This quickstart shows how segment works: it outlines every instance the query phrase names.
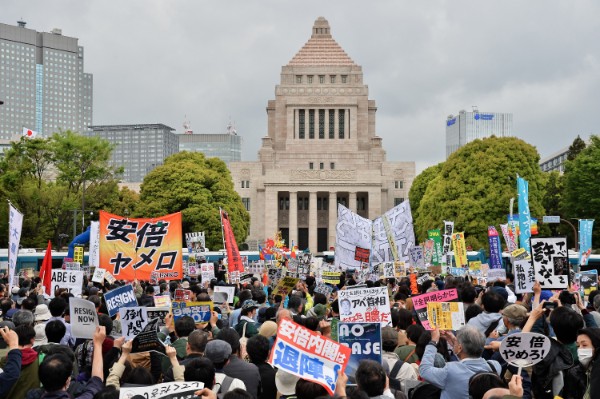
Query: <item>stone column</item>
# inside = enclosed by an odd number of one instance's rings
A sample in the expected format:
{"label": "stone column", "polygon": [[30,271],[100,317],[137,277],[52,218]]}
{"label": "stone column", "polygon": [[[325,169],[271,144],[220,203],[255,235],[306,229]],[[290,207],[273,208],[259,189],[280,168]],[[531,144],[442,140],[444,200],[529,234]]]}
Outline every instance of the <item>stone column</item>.
{"label": "stone column", "polygon": [[372,220],[382,215],[382,197],[380,188],[375,190],[368,191],[368,218]]}
{"label": "stone column", "polygon": [[265,209],[264,213],[265,217],[265,226],[264,236],[259,239],[265,240],[268,237],[273,237],[278,230],[278,211],[279,207],[278,200],[278,191],[273,187],[266,187],[265,190],[265,204],[264,202]]}
{"label": "stone column", "polygon": [[289,243],[287,243],[291,250],[292,241],[296,245],[298,245],[298,227],[297,222],[298,210],[297,191],[290,191],[289,194],[290,207],[289,210]]}
{"label": "stone column", "polygon": [[355,192],[349,192],[349,208],[351,211],[356,213],[357,211],[357,193]]}
{"label": "stone column", "polygon": [[317,253],[317,229],[318,225],[317,212],[317,191],[310,191],[309,196],[309,248],[312,253]]}
{"label": "stone column", "polygon": [[336,237],[337,215],[337,192],[329,192],[328,220],[328,249],[335,246]]}

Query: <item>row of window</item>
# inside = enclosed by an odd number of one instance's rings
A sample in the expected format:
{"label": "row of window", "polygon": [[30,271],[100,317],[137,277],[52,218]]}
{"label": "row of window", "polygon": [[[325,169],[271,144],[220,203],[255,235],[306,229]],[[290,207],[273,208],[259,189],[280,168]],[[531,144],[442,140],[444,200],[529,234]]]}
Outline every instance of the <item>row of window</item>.
{"label": "row of window", "polygon": [[[306,139],[306,110],[300,109],[298,112],[298,139]],[[318,109],[318,135],[319,139],[325,139],[325,121],[326,109]],[[315,109],[308,109],[308,139],[315,139]],[[328,109],[328,135],[329,139],[335,139],[335,109]],[[338,109],[338,137],[343,140],[345,136],[345,118],[346,114],[344,109]]]}
{"label": "row of window", "polygon": [[[309,211],[309,197],[305,196],[299,196],[297,202],[297,211]],[[317,197],[317,203],[316,203],[318,211],[323,210],[325,211],[328,210],[329,201],[329,197]],[[279,211],[290,210],[290,204],[289,197],[285,196],[279,197]],[[368,205],[368,201],[366,197],[357,197],[357,211],[361,211],[366,210]],[[337,197],[337,203],[347,207],[347,201],[345,197]]]}
{"label": "row of window", "polygon": [[[319,168],[320,170],[324,170],[324,166],[325,164],[324,162],[320,162],[319,164]],[[309,162],[309,169],[312,170],[314,169],[314,162]],[[333,170],[335,169],[335,164],[334,162],[330,162],[330,169]]]}
{"label": "row of window", "polygon": [[[296,75],[296,83],[298,84],[302,84],[304,79],[304,75]],[[327,76],[329,76],[329,83],[334,84],[335,84],[337,79],[337,75],[328,75]],[[326,75],[319,75],[318,74],[318,79],[320,84],[324,84],[326,82]],[[314,80],[314,75],[306,75],[306,81],[308,84],[312,84]],[[348,83],[348,75],[342,75],[340,76],[342,84]]]}

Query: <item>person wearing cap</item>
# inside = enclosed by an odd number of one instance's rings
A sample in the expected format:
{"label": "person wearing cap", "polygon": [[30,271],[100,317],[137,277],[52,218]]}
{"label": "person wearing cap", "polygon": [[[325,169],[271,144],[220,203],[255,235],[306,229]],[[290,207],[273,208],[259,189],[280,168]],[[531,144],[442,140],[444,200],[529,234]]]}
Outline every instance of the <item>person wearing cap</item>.
{"label": "person wearing cap", "polygon": [[229,392],[237,388],[246,390],[246,386],[242,380],[228,376],[224,373],[223,369],[227,365],[232,354],[232,349],[229,343],[222,340],[217,339],[208,342],[205,348],[204,356],[210,360],[211,360],[215,368],[215,383],[213,387],[213,392],[216,394]]}
{"label": "person wearing cap", "polygon": [[280,394],[279,399],[295,399],[296,397],[295,393],[296,385],[300,378],[294,375],[279,369],[275,376],[275,383],[278,393]]}
{"label": "person wearing cap", "polygon": [[240,320],[235,327],[235,329],[241,337],[245,330],[245,337],[250,338],[258,334],[258,330],[257,325],[255,318],[256,312],[258,308],[258,303],[250,299],[245,301],[242,305],[240,316]]}
{"label": "person wearing cap", "polygon": [[47,305],[45,304],[40,304],[36,306],[34,313],[34,320],[36,324],[44,324],[49,320],[52,318],[52,314],[51,314]]}
{"label": "person wearing cap", "polygon": [[418,376],[415,368],[411,366],[411,364],[400,359],[394,351],[398,344],[398,333],[392,326],[386,326],[381,330],[382,342],[382,364],[390,380],[390,387],[400,391],[405,380],[417,380]]}

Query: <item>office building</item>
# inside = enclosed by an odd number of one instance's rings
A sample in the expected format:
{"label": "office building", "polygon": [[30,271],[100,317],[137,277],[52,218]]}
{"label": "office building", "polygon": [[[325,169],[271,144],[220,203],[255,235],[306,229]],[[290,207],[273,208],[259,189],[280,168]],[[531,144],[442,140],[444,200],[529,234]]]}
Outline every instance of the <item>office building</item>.
{"label": "office building", "polygon": [[18,26],[14,26],[0,23],[0,99],[4,101],[4,105],[0,106],[0,138],[9,139],[15,134],[21,134],[24,127],[36,131],[41,135],[48,136],[60,130],[70,130],[82,133],[92,124],[93,106],[93,76],[84,72],[84,48],[78,45],[78,39],[62,35],[61,29],[55,29],[50,32],[39,32],[25,27],[25,22],[19,21]]}
{"label": "office building", "polygon": [[190,126],[183,124],[186,129],[186,133],[178,135],[179,141],[179,151],[202,152],[208,158],[216,157],[221,159],[228,165],[232,162],[236,162],[241,161],[241,149],[242,137],[238,136],[236,131],[232,124],[228,124],[226,133],[218,134],[194,134],[188,127]]}
{"label": "office building", "polygon": [[114,167],[125,167],[121,180],[128,183],[137,183],[142,182],[144,177],[157,166],[162,165],[165,158],[179,151],[178,135],[173,133],[174,129],[163,124],[139,124],[135,125],[114,125],[90,126],[91,131],[86,134],[103,138],[115,146],[111,156],[110,165]]}
{"label": "office building", "polygon": [[492,136],[501,137],[508,137],[513,135],[513,118],[512,113],[502,113],[482,112],[475,110],[472,112],[461,110],[457,116],[449,115],[446,121],[446,158],[461,147],[474,140]]}
{"label": "office building", "polygon": [[322,252],[335,245],[337,214],[337,204],[341,203],[362,216],[374,219],[408,197],[408,191],[415,175],[415,162],[388,162],[381,138],[376,134],[376,102],[369,98],[368,87],[363,81],[362,67],[355,63],[332,37],[328,21],[321,17],[315,21],[310,39],[282,69],[280,82],[275,88],[275,99],[267,101],[267,134],[262,139],[257,162],[232,162],[230,167],[235,187],[251,216],[250,233],[247,242],[252,249],[279,230],[287,243],[294,242],[301,249],[309,248],[314,252]]}

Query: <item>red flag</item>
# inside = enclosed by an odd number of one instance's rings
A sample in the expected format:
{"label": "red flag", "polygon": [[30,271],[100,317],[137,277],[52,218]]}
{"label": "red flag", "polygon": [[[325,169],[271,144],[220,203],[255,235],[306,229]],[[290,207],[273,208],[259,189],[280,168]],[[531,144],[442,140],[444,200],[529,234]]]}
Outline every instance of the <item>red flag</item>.
{"label": "red flag", "polygon": [[52,262],[51,243],[49,240],[47,249],[43,260],[42,265],[40,272],[40,278],[47,294],[50,295],[51,289]]}
{"label": "red flag", "polygon": [[227,254],[228,270],[230,272],[244,272],[243,264],[238,248],[231,226],[227,213],[221,210],[221,219],[226,250]]}

